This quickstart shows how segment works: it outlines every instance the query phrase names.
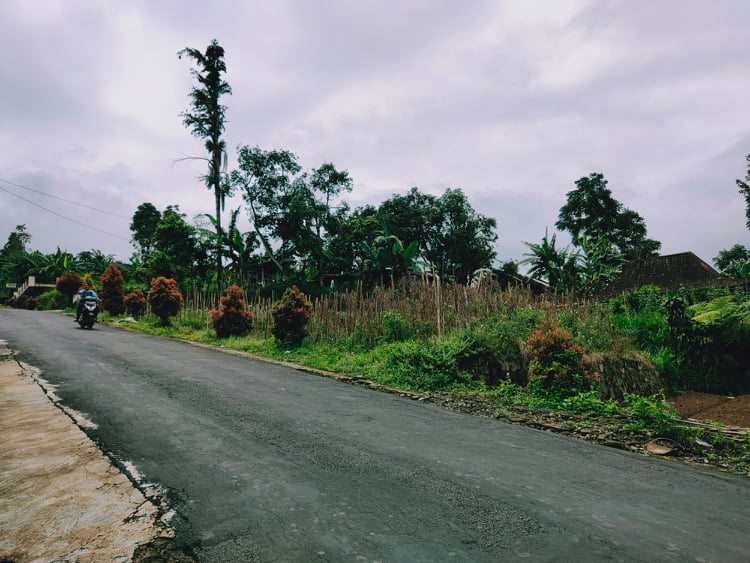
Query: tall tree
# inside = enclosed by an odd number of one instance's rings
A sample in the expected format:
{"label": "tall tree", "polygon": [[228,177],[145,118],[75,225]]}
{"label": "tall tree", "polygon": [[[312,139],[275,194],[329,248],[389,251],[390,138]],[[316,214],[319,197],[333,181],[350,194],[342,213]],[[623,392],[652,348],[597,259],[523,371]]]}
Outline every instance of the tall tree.
{"label": "tall tree", "polygon": [[31,241],[31,236],[27,231],[25,225],[17,225],[14,231],[9,234],[7,241],[0,251],[0,281],[3,285],[0,289],[0,291],[4,291],[4,283],[16,283],[20,281],[25,277],[30,266],[30,258],[26,246]]}
{"label": "tall tree", "polygon": [[202,257],[197,236],[196,228],[185,221],[185,215],[180,212],[179,206],[167,206],[163,213],[156,230],[154,237],[154,246],[147,262],[150,277],[163,276],[176,279],[183,282],[190,276],[196,272],[196,266]]}
{"label": "tall tree", "polygon": [[152,248],[157,227],[161,218],[161,213],[152,203],[144,202],[138,206],[134,214],[130,225],[130,229],[132,233],[132,241],[137,247],[140,252],[142,260],[147,260]]}
{"label": "tall tree", "polygon": [[314,236],[311,250],[317,263],[317,271],[320,287],[324,285],[328,264],[332,257],[330,246],[331,237],[341,225],[348,212],[347,204],[334,205],[338,197],[345,192],[351,192],[353,185],[352,179],[346,170],[338,170],[331,162],[323,164],[311,172],[307,179],[307,183],[313,203],[313,210],[311,226]]}
{"label": "tall tree", "polygon": [[497,238],[495,220],[475,211],[461,189],[447,189],[441,197],[422,193],[416,186],[404,195],[395,195],[382,203],[378,209],[378,214],[395,236],[407,245],[412,241],[417,241],[422,259],[433,266],[442,278],[451,278],[460,283],[466,283],[477,269],[489,267],[495,255],[493,245]]}
{"label": "tall tree", "polygon": [[231,94],[231,87],[221,76],[227,72],[224,57],[225,51],[214,39],[203,54],[198,49],[186,48],[177,53],[179,58],[186,56],[194,60],[198,68],[190,71],[199,84],[189,92],[192,102],[190,110],[182,113],[184,125],[189,128],[194,136],[204,140],[204,145],[208,155],[208,173],[203,177],[208,188],[213,190],[215,198],[216,238],[215,244],[217,285],[221,291],[223,284],[223,275],[221,215],[225,199],[230,194],[230,183],[225,179],[226,161],[226,145],[222,135],[224,131],[226,107],[220,103],[221,96]]}
{"label": "tall tree", "polygon": [[746,158],[748,168],[746,176],[744,181],[737,179],[736,181],[739,191],[743,196],[745,200],[746,208],[745,215],[746,213],[746,225],[749,230],[750,228],[750,159],[750,155],[747,155]]}
{"label": "tall tree", "polygon": [[740,244],[734,244],[731,248],[722,250],[719,253],[714,259],[714,264],[721,273],[728,276],[738,278],[748,278],[747,273],[750,263],[750,249]]}
{"label": "tall tree", "polygon": [[648,238],[644,218],[636,212],[624,207],[622,203],[613,198],[612,193],[607,187],[607,181],[601,173],[593,173],[576,181],[576,188],[566,194],[567,201],[560,210],[556,227],[571,233],[574,244],[579,245],[582,237],[586,236],[595,244],[601,239],[607,239],[626,260],[654,255],[661,248],[661,243]]}
{"label": "tall tree", "polygon": [[[282,274],[286,271],[282,256],[278,255],[272,243],[274,238],[284,238],[280,226],[289,221],[285,208],[296,187],[294,177],[301,169],[293,153],[283,150],[264,151],[258,147],[243,146],[238,149],[238,169],[232,171],[230,177],[231,185],[242,190],[244,200],[247,206],[251,223],[268,257]],[[286,241],[281,239],[282,251]]]}
{"label": "tall tree", "polygon": [[440,230],[442,259],[445,274],[449,274],[457,283],[467,284],[477,269],[490,267],[496,254],[493,246],[498,237],[495,230],[497,225],[495,219],[484,216],[474,210],[461,189],[447,189],[438,201],[442,222]]}

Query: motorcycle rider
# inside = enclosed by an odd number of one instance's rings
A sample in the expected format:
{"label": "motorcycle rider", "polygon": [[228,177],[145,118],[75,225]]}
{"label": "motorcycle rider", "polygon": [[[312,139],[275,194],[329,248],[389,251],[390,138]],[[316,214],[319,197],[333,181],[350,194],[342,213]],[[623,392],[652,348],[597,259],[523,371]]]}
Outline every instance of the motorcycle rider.
{"label": "motorcycle rider", "polygon": [[98,297],[96,291],[85,282],[79,289],[78,294],[78,298],[76,310],[75,322],[79,322],[80,317],[83,311],[84,302],[92,300],[96,301]]}

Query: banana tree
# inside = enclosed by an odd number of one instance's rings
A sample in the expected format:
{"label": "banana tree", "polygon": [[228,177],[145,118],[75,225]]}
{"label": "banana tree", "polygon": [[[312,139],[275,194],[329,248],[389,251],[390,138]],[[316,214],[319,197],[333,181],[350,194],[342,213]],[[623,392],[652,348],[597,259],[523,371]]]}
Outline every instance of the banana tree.
{"label": "banana tree", "polygon": [[378,272],[388,272],[392,288],[396,286],[394,281],[409,272],[417,269],[417,260],[419,252],[419,246],[417,241],[413,241],[405,246],[399,238],[391,233],[387,225],[383,224],[381,234],[374,239],[372,244],[364,243],[365,249]]}
{"label": "banana tree", "polygon": [[75,256],[66,251],[63,251],[58,247],[55,253],[49,254],[44,254],[38,251],[31,253],[30,258],[30,267],[27,275],[34,275],[48,281],[53,281],[65,272],[79,269],[79,265]]}
{"label": "banana tree", "polygon": [[[237,226],[240,207],[230,212],[230,220],[226,230],[222,230],[222,240],[223,256],[228,260],[227,267],[230,274],[240,283],[246,283],[250,276],[250,267],[253,262],[253,255],[259,244],[256,234],[252,232],[242,233]],[[208,237],[216,237],[216,230],[204,229],[200,229],[201,233]],[[210,223],[216,229],[217,223],[216,219],[210,214],[203,215]]]}

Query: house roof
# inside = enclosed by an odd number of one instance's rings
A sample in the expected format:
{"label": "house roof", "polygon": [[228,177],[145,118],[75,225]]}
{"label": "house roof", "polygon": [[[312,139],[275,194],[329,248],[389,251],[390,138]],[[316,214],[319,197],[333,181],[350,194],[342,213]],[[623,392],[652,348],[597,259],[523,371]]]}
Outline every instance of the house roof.
{"label": "house roof", "polygon": [[735,285],[738,281],[722,275],[692,252],[684,252],[675,254],[633,260],[624,267],[622,272],[610,285],[606,292],[610,295],[640,288],[645,285],[655,285],[666,290],[677,289],[681,287],[694,288]]}
{"label": "house roof", "polygon": [[546,292],[550,289],[544,282],[521,274],[512,274],[498,270],[493,270],[492,272],[494,277],[500,284],[502,288],[506,288],[509,286],[514,286],[518,285],[527,287],[535,294],[541,294]]}

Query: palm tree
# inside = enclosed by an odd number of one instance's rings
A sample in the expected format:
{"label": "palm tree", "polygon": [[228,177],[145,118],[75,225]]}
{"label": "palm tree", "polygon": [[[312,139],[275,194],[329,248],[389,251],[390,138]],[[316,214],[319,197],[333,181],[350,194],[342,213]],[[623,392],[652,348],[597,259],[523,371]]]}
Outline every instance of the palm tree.
{"label": "palm tree", "polygon": [[575,251],[570,251],[568,247],[563,249],[556,246],[556,233],[550,239],[546,230],[541,243],[535,243],[523,242],[531,251],[524,254],[526,258],[520,263],[532,266],[528,272],[531,278],[544,280],[551,288],[562,292],[575,290],[578,284],[578,267],[579,253]]}
{"label": "palm tree", "polygon": [[208,162],[208,172],[203,178],[208,188],[213,190],[215,199],[216,246],[216,272],[218,289],[222,290],[223,276],[221,217],[226,196],[230,194],[231,187],[226,178],[226,142],[221,138],[224,131],[226,106],[220,104],[220,96],[231,93],[231,88],[227,82],[222,79],[222,74],[227,72],[224,60],[224,50],[214,39],[203,54],[198,49],[186,48],[177,53],[179,58],[187,56],[194,60],[199,69],[190,71],[200,86],[192,88],[190,95],[192,102],[191,110],[182,113],[183,123],[195,137],[202,139],[209,158],[201,158]]}

